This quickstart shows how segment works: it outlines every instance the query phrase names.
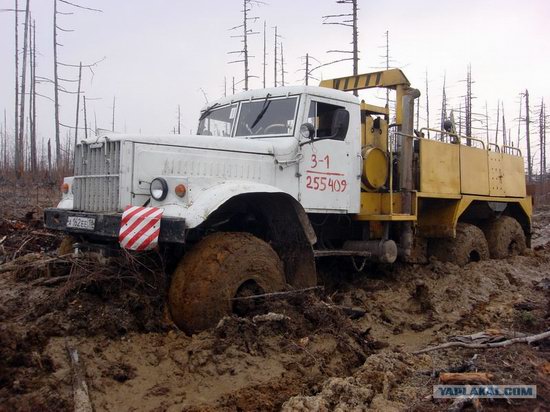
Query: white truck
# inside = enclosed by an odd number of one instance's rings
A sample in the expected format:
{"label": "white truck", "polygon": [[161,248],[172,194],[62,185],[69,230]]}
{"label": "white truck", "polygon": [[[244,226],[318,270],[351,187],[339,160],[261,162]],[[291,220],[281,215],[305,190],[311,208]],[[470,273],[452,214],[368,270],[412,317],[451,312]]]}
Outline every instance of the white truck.
{"label": "white truck", "polygon": [[[414,226],[424,218],[426,224],[417,226],[417,232],[431,238],[460,238],[459,215],[444,212],[455,220],[431,222],[439,203],[449,208],[454,198],[461,212],[467,211],[462,195],[434,195],[420,199],[417,181],[418,140],[428,140],[412,134],[414,99],[419,96],[399,69],[358,76],[325,81],[324,87],[296,86],[247,91],[215,102],[202,110],[196,135],[145,136],[102,133],[77,145],[75,156],[75,176],[64,178],[62,199],[57,207],[45,210],[45,223],[48,228],[65,231],[82,247],[143,249],[156,244],[178,262],[171,276],[168,304],[173,321],[185,331],[192,333],[213,325],[225,314],[236,309],[234,297],[316,285],[315,256],[351,256],[391,263],[399,256],[411,256]],[[395,125],[389,126],[389,108],[368,105],[346,91],[384,86],[396,90],[398,102]],[[460,259],[488,258],[487,247],[474,232]],[[388,143],[388,126],[402,137],[392,148]],[[522,224],[527,235],[530,227],[530,217],[527,209]],[[494,213],[503,213],[507,199],[494,199],[490,204],[504,203]],[[454,150],[456,145],[429,141],[439,144]],[[515,203],[520,211],[523,199]],[[422,210],[431,211],[423,217]]]}

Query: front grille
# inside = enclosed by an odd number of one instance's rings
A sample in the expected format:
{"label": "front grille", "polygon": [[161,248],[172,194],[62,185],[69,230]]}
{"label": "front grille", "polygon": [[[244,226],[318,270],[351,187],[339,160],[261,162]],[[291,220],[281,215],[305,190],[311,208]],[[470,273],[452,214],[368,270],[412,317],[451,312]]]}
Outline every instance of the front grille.
{"label": "front grille", "polygon": [[77,146],[75,158],[75,176],[73,184],[74,205],[74,209],[78,210],[96,212],[104,212],[117,211],[119,204],[119,184],[120,162],[120,149],[121,145],[119,141],[92,144],[82,144]]}

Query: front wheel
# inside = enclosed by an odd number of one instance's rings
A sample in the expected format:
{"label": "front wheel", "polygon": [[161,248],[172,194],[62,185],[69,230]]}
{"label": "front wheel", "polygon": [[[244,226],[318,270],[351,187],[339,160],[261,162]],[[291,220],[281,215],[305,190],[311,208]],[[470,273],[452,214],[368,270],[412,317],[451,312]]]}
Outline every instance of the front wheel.
{"label": "front wheel", "polygon": [[206,237],[197,244],[182,258],[173,274],[169,291],[169,308],[174,323],[185,332],[191,334],[215,326],[222,317],[232,312],[234,308],[232,298],[251,291],[255,294],[284,290],[286,286],[283,265],[276,252],[265,242],[248,233],[229,233],[219,232]]}

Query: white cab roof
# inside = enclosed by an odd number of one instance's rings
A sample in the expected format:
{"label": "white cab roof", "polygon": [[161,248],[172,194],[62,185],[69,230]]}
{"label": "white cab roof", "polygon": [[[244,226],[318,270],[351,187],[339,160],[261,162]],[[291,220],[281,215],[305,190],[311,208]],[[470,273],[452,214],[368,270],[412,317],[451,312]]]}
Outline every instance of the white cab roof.
{"label": "white cab roof", "polygon": [[219,99],[208,104],[201,110],[203,110],[215,104],[223,105],[238,101],[243,101],[251,99],[259,99],[264,98],[269,94],[273,97],[279,97],[289,95],[305,94],[327,98],[352,103],[359,104],[359,99],[351,93],[323,87],[313,86],[290,86],[251,90],[239,93]]}

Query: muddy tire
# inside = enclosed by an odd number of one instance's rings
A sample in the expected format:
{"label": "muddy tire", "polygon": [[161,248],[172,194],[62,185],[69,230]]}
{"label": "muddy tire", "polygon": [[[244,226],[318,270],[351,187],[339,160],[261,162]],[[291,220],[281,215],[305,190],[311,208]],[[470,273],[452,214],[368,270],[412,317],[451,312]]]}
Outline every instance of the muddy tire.
{"label": "muddy tire", "polygon": [[521,226],[517,220],[508,216],[502,216],[490,223],[484,228],[488,244],[491,258],[496,259],[500,259],[521,254],[526,248],[526,240],[524,232]]}
{"label": "muddy tire", "polygon": [[215,326],[222,317],[232,312],[233,304],[232,298],[242,293],[244,289],[252,290],[256,293],[267,293],[284,290],[286,286],[283,265],[275,251],[265,242],[247,233],[224,233],[220,232],[205,237],[182,258],[173,274],[169,291],[169,309],[174,323],[185,332],[191,334]]}
{"label": "muddy tire", "polygon": [[61,256],[73,253],[74,249],[74,244],[76,243],[76,239],[70,235],[66,235],[62,240],[57,250],[57,256]]}
{"label": "muddy tire", "polygon": [[457,223],[456,238],[438,239],[432,239],[430,242],[430,255],[434,256],[439,260],[446,262],[451,262],[463,266],[470,262],[475,261],[485,260],[489,259],[489,248],[483,231],[475,225],[464,223]]}

